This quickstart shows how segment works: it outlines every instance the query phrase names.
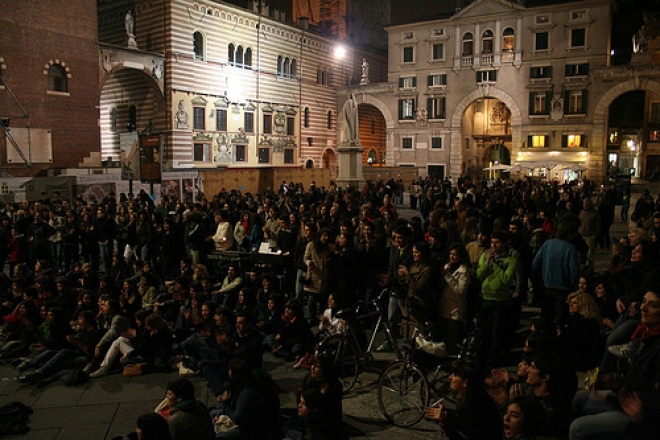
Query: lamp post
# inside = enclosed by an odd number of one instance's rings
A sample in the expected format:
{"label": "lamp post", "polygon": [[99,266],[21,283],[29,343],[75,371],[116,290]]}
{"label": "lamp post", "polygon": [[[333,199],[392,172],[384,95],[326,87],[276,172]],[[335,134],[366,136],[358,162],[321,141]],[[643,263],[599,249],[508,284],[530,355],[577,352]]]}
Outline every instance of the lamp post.
{"label": "lamp post", "polygon": [[334,50],[334,58],[341,61],[341,76],[342,86],[344,87],[348,86],[346,79],[346,76],[344,66],[344,59],[346,58],[347,52],[345,46],[341,45],[337,45]]}

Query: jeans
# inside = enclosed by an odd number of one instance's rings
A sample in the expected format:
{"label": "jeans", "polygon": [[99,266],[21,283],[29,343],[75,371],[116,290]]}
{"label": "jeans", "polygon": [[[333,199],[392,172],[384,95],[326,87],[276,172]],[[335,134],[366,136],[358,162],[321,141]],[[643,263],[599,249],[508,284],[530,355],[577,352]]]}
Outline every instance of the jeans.
{"label": "jeans", "polygon": [[87,361],[87,357],[81,352],[77,350],[65,349],[60,350],[45,363],[39,370],[46,375],[53,374],[70,365],[85,365]]}
{"label": "jeans", "polygon": [[481,361],[490,364],[496,364],[498,356],[503,350],[508,327],[508,310],[509,306],[507,301],[496,301],[483,299],[480,315],[481,325],[483,333],[483,343],[481,353]]}
{"label": "jeans", "polygon": [[580,414],[586,414],[581,417],[576,418],[571,424],[569,430],[569,440],[584,440],[591,439],[595,440],[608,439],[625,439],[625,429],[631,422],[630,417],[620,410],[616,409],[614,404],[609,400],[603,400],[609,396],[614,397],[613,393],[604,391],[600,391],[595,396],[593,392],[585,391],[577,393],[573,400],[573,407]]}
{"label": "jeans", "polygon": [[108,368],[112,365],[119,353],[124,355],[134,350],[128,338],[121,336],[112,342],[103,360],[99,366],[103,368]]}
{"label": "jeans", "polygon": [[567,309],[566,300],[569,293],[568,291],[550,288],[546,287],[544,291],[544,302],[542,307],[541,316],[556,324],[562,325],[567,315],[568,310]]}
{"label": "jeans", "polygon": [[110,267],[112,259],[111,255],[113,250],[113,244],[114,246],[113,240],[108,240],[104,242],[103,241],[99,242],[100,255],[101,259],[101,263],[103,266],[105,271],[108,273],[110,272]]}
{"label": "jeans", "polygon": [[[621,315],[617,320],[606,341],[605,347],[622,344],[630,342],[632,335],[639,324],[639,320],[628,318],[627,320],[625,315]],[[617,362],[618,358],[605,349],[603,355],[599,369],[600,372],[615,372],[617,367]]]}
{"label": "jeans", "polygon": [[62,242],[61,241],[57,242],[50,242],[52,260],[53,268],[57,270],[61,269],[62,253]]}

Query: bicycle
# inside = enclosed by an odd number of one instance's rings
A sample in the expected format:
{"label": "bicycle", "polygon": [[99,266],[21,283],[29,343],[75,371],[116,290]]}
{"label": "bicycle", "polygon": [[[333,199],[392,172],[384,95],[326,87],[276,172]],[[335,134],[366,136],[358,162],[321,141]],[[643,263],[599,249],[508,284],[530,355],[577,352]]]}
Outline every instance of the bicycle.
{"label": "bicycle", "polygon": [[[459,348],[459,354],[452,356],[444,355],[440,356],[432,355],[418,347],[417,337],[421,335],[424,341],[430,339],[430,325],[425,329],[415,328],[410,349],[405,357],[396,359],[387,366],[381,373],[378,380],[378,401],[380,410],[387,420],[396,426],[409,427],[419,422],[424,417],[424,409],[429,406],[434,406],[440,403],[451,406],[457,404],[449,387],[451,363],[458,359],[472,359],[477,355],[474,349],[476,342],[476,330],[474,326],[469,329]],[[434,402],[430,404],[433,397]]]}
{"label": "bicycle", "polygon": [[[360,373],[365,370],[370,370],[374,360],[372,354],[377,334],[383,332],[393,348],[397,359],[402,356],[392,332],[387,322],[381,303],[384,297],[389,294],[389,290],[385,289],[374,299],[370,301],[359,301],[355,307],[338,311],[337,316],[346,321],[345,332],[329,336],[319,343],[316,353],[329,353],[333,358],[334,366],[342,384],[344,394],[349,392],[359,380]],[[369,324],[375,317],[376,319],[371,330],[371,335],[367,339],[367,332],[364,326]]]}

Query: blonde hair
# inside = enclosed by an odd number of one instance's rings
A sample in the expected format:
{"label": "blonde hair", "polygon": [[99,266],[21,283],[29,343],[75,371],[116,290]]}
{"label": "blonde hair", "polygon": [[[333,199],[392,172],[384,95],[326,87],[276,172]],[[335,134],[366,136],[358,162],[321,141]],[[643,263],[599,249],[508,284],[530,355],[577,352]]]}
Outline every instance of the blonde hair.
{"label": "blonde hair", "polygon": [[591,319],[597,320],[599,322],[601,321],[600,310],[594,299],[588,294],[583,292],[574,292],[569,295],[567,299],[567,305],[574,298],[578,301],[578,305],[580,306],[579,314],[586,318]]}

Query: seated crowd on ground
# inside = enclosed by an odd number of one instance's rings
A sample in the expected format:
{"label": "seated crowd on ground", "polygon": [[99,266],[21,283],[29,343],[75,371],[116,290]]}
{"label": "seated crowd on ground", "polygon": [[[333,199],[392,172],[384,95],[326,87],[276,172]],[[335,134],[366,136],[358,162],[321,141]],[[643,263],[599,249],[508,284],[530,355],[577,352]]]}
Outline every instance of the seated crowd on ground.
{"label": "seated crowd on ground", "polygon": [[[630,217],[637,226],[613,244],[609,233],[618,199],[614,188],[597,187],[587,180],[563,185],[529,180],[479,182],[463,176],[456,183],[418,179],[409,186],[411,207],[420,213],[406,220],[397,217],[403,191],[402,181],[371,182],[361,191],[283,183],[279,190],[253,194],[224,189],[210,199],[178,201],[162,197],[157,207],[146,193],[105,197],[101,202],[59,198],[5,205],[0,211],[0,261],[10,269],[0,279],[2,318],[0,360],[14,364],[22,384],[46,384],[75,368],[95,379],[139,364],[143,373],[178,369],[182,376],[203,376],[219,405],[210,411],[195,397],[193,384],[186,377],[170,382],[158,418],[146,414],[137,420],[138,438],[189,438],[194,429],[194,438],[263,439],[338,439],[346,436],[342,429],[342,388],[330,357],[314,354],[316,345],[323,337],[342,332],[347,324],[336,316],[337,311],[377,297],[385,288],[388,323],[404,348],[411,345],[409,323],[431,324],[436,342],[443,342],[447,356],[457,356],[466,333],[474,332],[475,357],[455,362],[449,386],[458,397],[458,407],[450,410],[438,404],[426,409],[426,418],[437,420],[449,439],[543,439],[651,438],[659,427],[660,393],[660,205],[645,190]],[[278,388],[263,367],[264,351],[308,372],[297,391],[298,416],[281,423]],[[526,339],[517,375],[501,368],[514,361],[512,349],[524,344],[518,337],[523,304],[541,308]],[[598,246],[611,250],[611,260],[604,273],[595,273],[594,256]],[[576,372],[587,373],[589,391],[580,391]],[[257,258],[264,246],[279,263]],[[624,205],[620,220],[628,223],[628,207]],[[392,350],[387,339],[377,350]]]}

